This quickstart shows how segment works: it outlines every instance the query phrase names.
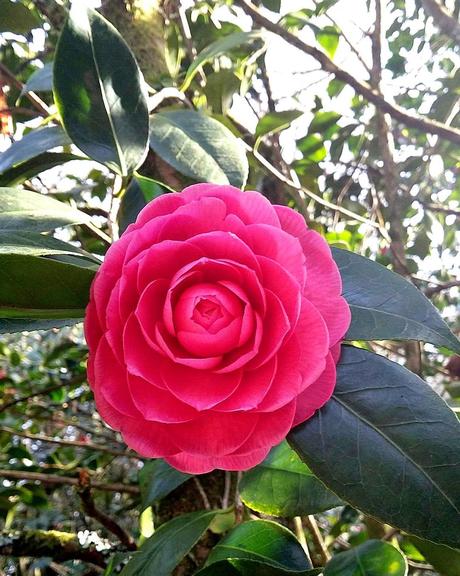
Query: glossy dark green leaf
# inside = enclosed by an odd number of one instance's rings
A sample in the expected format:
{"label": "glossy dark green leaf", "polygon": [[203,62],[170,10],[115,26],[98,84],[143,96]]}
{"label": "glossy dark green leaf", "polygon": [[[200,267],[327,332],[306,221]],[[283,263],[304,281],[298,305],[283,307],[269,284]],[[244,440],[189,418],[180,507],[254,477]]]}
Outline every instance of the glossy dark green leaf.
{"label": "glossy dark green leaf", "polygon": [[262,463],[245,473],[240,483],[240,495],[245,505],[256,511],[275,516],[288,517],[312,514],[329,509],[342,504],[339,498],[325,487],[314,475],[308,467],[289,446],[286,441],[273,449]]}
{"label": "glossy dark green leaf", "polygon": [[0,254],[18,254],[35,256],[54,255],[72,254],[89,259],[93,262],[99,263],[99,261],[95,260],[92,255],[70,244],[57,239],[51,236],[47,236],[33,232],[23,232],[19,231],[7,232],[0,230]]}
{"label": "glossy dark green leaf", "polygon": [[147,461],[144,465],[139,474],[141,495],[141,509],[144,509],[166,496],[176,488],[192,477],[191,475],[183,473],[171,467],[168,463],[161,459]]}
{"label": "glossy dark green leaf", "polygon": [[417,549],[421,552],[428,563],[432,565],[441,576],[460,576],[460,550],[451,548],[449,547],[418,538],[412,536],[410,539]]}
{"label": "glossy dark green leaf", "polygon": [[11,32],[17,34],[26,34],[34,28],[40,27],[41,22],[35,10],[31,9],[20,2],[13,2],[10,0],[0,0],[0,33],[7,32]]}
{"label": "glossy dark green leaf", "polygon": [[52,91],[53,77],[53,62],[45,63],[43,67],[36,70],[28,79],[26,83],[23,87],[21,94],[25,94],[32,91],[35,92],[48,91]]}
{"label": "glossy dark green leaf", "polygon": [[407,562],[402,553],[389,543],[376,540],[370,540],[350,550],[335,555],[326,565],[323,572],[324,576],[406,576],[407,572]]}
{"label": "glossy dark green leaf", "polygon": [[337,383],[333,396],[314,416],[294,429],[288,436],[290,444],[313,471],[331,490],[355,507],[384,522],[426,539],[456,547],[460,542],[460,424],[445,402],[420,378],[403,367],[380,356],[361,349],[344,346],[338,368]]}
{"label": "glossy dark green leaf", "polygon": [[91,268],[79,267],[47,258],[15,254],[0,254],[0,270],[2,270],[2,281],[0,285],[0,318],[5,319],[52,320],[75,319],[75,322],[83,318],[86,306],[89,300],[89,289],[95,273]]}
{"label": "glossy dark green leaf", "polygon": [[87,160],[87,158],[75,155],[71,153],[45,152],[37,156],[10,168],[0,174],[0,186],[15,186],[49,169],[73,160]]}
{"label": "glossy dark green leaf", "polygon": [[0,188],[0,228],[3,232],[14,231],[45,232],[56,228],[89,221],[89,216],[49,196],[15,188]]}
{"label": "glossy dark green leaf", "polygon": [[118,221],[120,233],[123,233],[129,225],[135,221],[140,211],[154,198],[168,191],[159,182],[142,176],[135,176],[131,181],[121,201],[118,213]]}
{"label": "glossy dark green leaf", "polygon": [[220,512],[216,511],[205,511],[203,512],[193,512],[179,516],[160,526],[150,538],[146,540],[139,550],[133,556],[121,573],[121,576],[170,576],[175,567],[194,545],[209,526],[214,517]]}
{"label": "glossy dark green leaf", "polygon": [[178,110],[158,113],[153,116],[151,124],[150,146],[160,157],[181,173],[198,181],[220,184],[231,184],[237,187],[244,187],[248,174],[248,163],[242,143],[220,122],[201,113],[190,110]]}
{"label": "glossy dark green leaf", "polygon": [[131,173],[145,158],[148,142],[148,110],[145,84],[133,54],[115,28],[95,11],[75,4],[64,27],[56,50],[54,68],[54,90],[55,100],[65,128],[74,143],[90,157],[109,166],[123,175]]}
{"label": "glossy dark green leaf", "polygon": [[302,571],[313,568],[312,567],[301,545],[292,533],[286,528],[274,522],[266,520],[256,520],[243,523],[235,528],[214,547],[209,556],[206,565],[211,565],[217,562],[231,558],[234,559],[253,560],[281,570]]}
{"label": "glossy dark green leaf", "polygon": [[81,319],[70,318],[58,320],[57,319],[51,320],[41,319],[37,320],[4,318],[0,317],[0,334],[9,334],[27,331],[49,330],[53,328],[58,328],[66,326],[71,326],[83,320],[83,315]]}
{"label": "glossy dark green leaf", "polygon": [[294,110],[287,110],[289,111],[274,112],[268,113],[260,119],[256,127],[255,136],[257,137],[261,137],[265,135],[275,133],[286,129],[292,122],[303,114],[303,112]]}
{"label": "glossy dark green leaf", "polygon": [[235,32],[219,39],[212,43],[200,52],[194,60],[187,71],[185,79],[181,88],[181,92],[187,90],[195,75],[202,65],[212,60],[222,54],[226,54],[233,49],[257,40],[263,39],[264,35],[262,31],[254,30],[247,32]]}
{"label": "glossy dark green leaf", "polygon": [[22,139],[15,142],[4,152],[0,156],[0,174],[16,166],[54,148],[64,146],[70,145],[71,141],[65,132],[58,126],[53,126],[35,129],[23,136]]}
{"label": "glossy dark green leaf", "polygon": [[336,248],[332,248],[333,257],[340,270],[343,284],[343,294],[352,309],[352,322],[345,338],[351,340],[422,340],[460,352],[460,343],[451,332],[437,310],[431,303],[417,288],[402,277],[377,263],[352,252]]}
{"label": "glossy dark green leaf", "polygon": [[254,560],[229,558],[212,564],[197,572],[195,576],[314,576],[319,574],[323,571],[319,569],[303,570],[299,571],[295,570],[289,570],[278,567],[271,566],[263,562]]}

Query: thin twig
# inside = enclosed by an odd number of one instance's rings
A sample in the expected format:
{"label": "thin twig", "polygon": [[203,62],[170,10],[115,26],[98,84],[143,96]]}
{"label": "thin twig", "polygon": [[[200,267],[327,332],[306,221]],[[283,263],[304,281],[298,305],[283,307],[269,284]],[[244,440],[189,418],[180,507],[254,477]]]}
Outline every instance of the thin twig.
{"label": "thin twig", "polygon": [[434,120],[414,115],[403,108],[386,100],[379,92],[374,90],[367,82],[361,81],[353,75],[338,66],[321,50],[308,44],[278,24],[271,21],[263,15],[250,0],[235,0],[235,4],[241,6],[246,13],[251,16],[256,24],[274,33],[303,52],[311,56],[320,63],[323,70],[333,75],[339,80],[349,85],[359,94],[396,120],[411,128],[417,129],[425,133],[435,134],[455,144],[460,144],[460,130],[452,128]]}
{"label": "thin twig", "polygon": [[16,436],[36,441],[55,444],[63,446],[69,446],[99,451],[107,453],[112,455],[142,460],[142,457],[130,452],[122,451],[99,444],[95,444],[90,442],[72,440],[49,437],[50,436],[32,434],[14,429],[9,427],[4,426],[0,428],[0,433],[4,432]]}
{"label": "thin twig", "polygon": [[68,387],[78,385],[86,381],[86,374],[82,374],[77,376],[67,381],[61,381],[60,383],[52,385],[44,389],[39,391],[35,391],[29,394],[10,401],[6,404],[3,404],[0,408],[0,414],[4,412],[17,404],[26,402],[31,399],[40,396],[49,394],[64,387]]}
{"label": "thin twig", "polygon": [[318,526],[315,517],[312,515],[307,515],[304,520],[305,524],[311,535],[315,548],[316,552],[321,556],[322,563],[325,564],[330,560],[331,556],[328,550]]}
{"label": "thin twig", "polygon": [[224,491],[222,499],[222,508],[224,509],[228,508],[229,504],[230,493],[232,480],[232,476],[230,471],[225,471],[224,482]]}
{"label": "thin twig", "polygon": [[193,479],[199,493],[203,501],[204,506],[206,510],[211,510],[211,506],[207,495],[201,483],[198,478],[194,475]]}
{"label": "thin twig", "polygon": [[96,520],[110,532],[115,535],[126,548],[128,550],[137,550],[137,545],[133,539],[115,520],[96,507],[91,491],[91,481],[90,476],[87,470],[83,469],[79,474],[77,492],[81,500],[84,512],[90,517]]}
{"label": "thin twig", "polygon": [[[51,113],[49,108],[33,91],[29,91],[24,94],[31,102],[39,114],[44,117],[48,117]],[[22,92],[24,85],[21,81],[19,81],[13,73],[0,61],[0,75],[4,75],[8,79],[9,83]]]}
{"label": "thin twig", "polygon": [[[78,486],[79,482],[78,478],[71,477],[18,470],[8,470],[0,469],[0,478],[8,480],[14,480],[18,481],[22,480],[37,481],[47,484],[54,485],[63,485]],[[136,496],[140,494],[140,490],[138,486],[120,483],[105,483],[96,481],[92,481],[92,488],[103,491],[125,493],[131,494]]]}
{"label": "thin twig", "polygon": [[293,517],[293,521],[296,535],[299,542],[304,550],[305,553],[311,562],[310,552],[308,546],[303,525],[302,520],[300,516]]}

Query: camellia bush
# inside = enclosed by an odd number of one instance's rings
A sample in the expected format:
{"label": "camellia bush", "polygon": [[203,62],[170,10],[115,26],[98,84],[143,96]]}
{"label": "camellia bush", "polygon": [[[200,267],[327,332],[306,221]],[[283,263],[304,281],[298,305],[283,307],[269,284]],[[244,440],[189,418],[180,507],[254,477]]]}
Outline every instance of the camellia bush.
{"label": "camellia bush", "polygon": [[[454,178],[458,171],[458,21],[436,0],[411,8],[400,2],[368,4],[372,66],[335,20],[347,2],[323,1],[296,12],[282,12],[281,2],[197,2],[187,8],[179,2],[148,3],[109,0],[98,11],[75,1],[69,11],[61,3],[0,1],[2,134],[12,140],[0,157],[0,377],[3,390],[0,423],[2,449],[0,567],[7,574],[266,576],[402,576],[409,574],[460,575],[460,432],[455,383],[445,381],[458,374],[460,343],[455,334],[459,281],[431,271],[442,257],[455,274],[456,226],[460,191]],[[271,44],[280,41],[315,65],[328,105],[317,94],[309,110],[280,105],[279,83],[269,72]],[[408,68],[427,45],[430,59],[424,75],[435,74],[442,89],[415,86],[394,101],[385,94],[382,54],[391,51],[386,70],[399,79],[406,55]],[[335,56],[345,49],[370,76],[347,71]],[[244,125],[254,115],[258,119],[252,131]],[[235,102],[248,107],[235,115]]]}

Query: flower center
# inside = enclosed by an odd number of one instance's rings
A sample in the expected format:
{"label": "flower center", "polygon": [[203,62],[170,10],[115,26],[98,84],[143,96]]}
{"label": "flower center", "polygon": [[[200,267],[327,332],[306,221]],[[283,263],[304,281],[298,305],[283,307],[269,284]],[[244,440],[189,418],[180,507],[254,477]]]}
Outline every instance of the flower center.
{"label": "flower center", "polygon": [[207,330],[212,327],[213,324],[224,315],[221,304],[217,298],[211,295],[204,295],[201,297],[197,297],[195,301],[195,306],[192,315],[192,320]]}

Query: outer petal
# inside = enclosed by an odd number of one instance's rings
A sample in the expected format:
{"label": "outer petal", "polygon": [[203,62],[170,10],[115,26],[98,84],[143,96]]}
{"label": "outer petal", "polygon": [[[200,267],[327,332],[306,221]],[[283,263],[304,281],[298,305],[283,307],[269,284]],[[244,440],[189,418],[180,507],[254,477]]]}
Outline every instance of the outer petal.
{"label": "outer petal", "polygon": [[185,452],[192,454],[209,457],[220,457],[234,452],[247,441],[258,424],[259,415],[244,413],[216,413],[211,410],[202,414],[199,418],[187,423],[171,425],[171,434],[180,449]]}
{"label": "outer petal", "polygon": [[227,207],[227,212],[237,215],[245,224],[257,222],[263,223],[278,227],[280,226],[279,220],[273,206],[270,203],[263,195],[257,192],[247,191],[243,193],[238,189],[232,186],[227,186],[207,184],[197,184],[188,187],[183,190],[182,195],[186,201],[190,201],[209,196],[219,198],[223,200]]}
{"label": "outer petal", "polygon": [[136,417],[140,417],[140,413],[135,406],[131,397],[127,381],[126,368],[119,363],[110,347],[106,338],[103,338],[99,344],[95,354],[94,371],[94,377],[99,393],[119,412],[127,416]]}
{"label": "outer petal", "polygon": [[201,474],[209,472],[215,469],[219,469],[235,471],[247,470],[262,462],[268,454],[270,447],[262,449],[245,454],[231,454],[221,457],[208,458],[190,454],[184,452],[165,458],[170,465],[181,471],[193,474]]}
{"label": "outer petal", "polygon": [[297,405],[293,425],[295,426],[311,417],[317,409],[321,408],[331,397],[336,384],[336,366],[331,353],[329,353],[327,359],[325,369],[318,379],[307,387],[297,398]]}

